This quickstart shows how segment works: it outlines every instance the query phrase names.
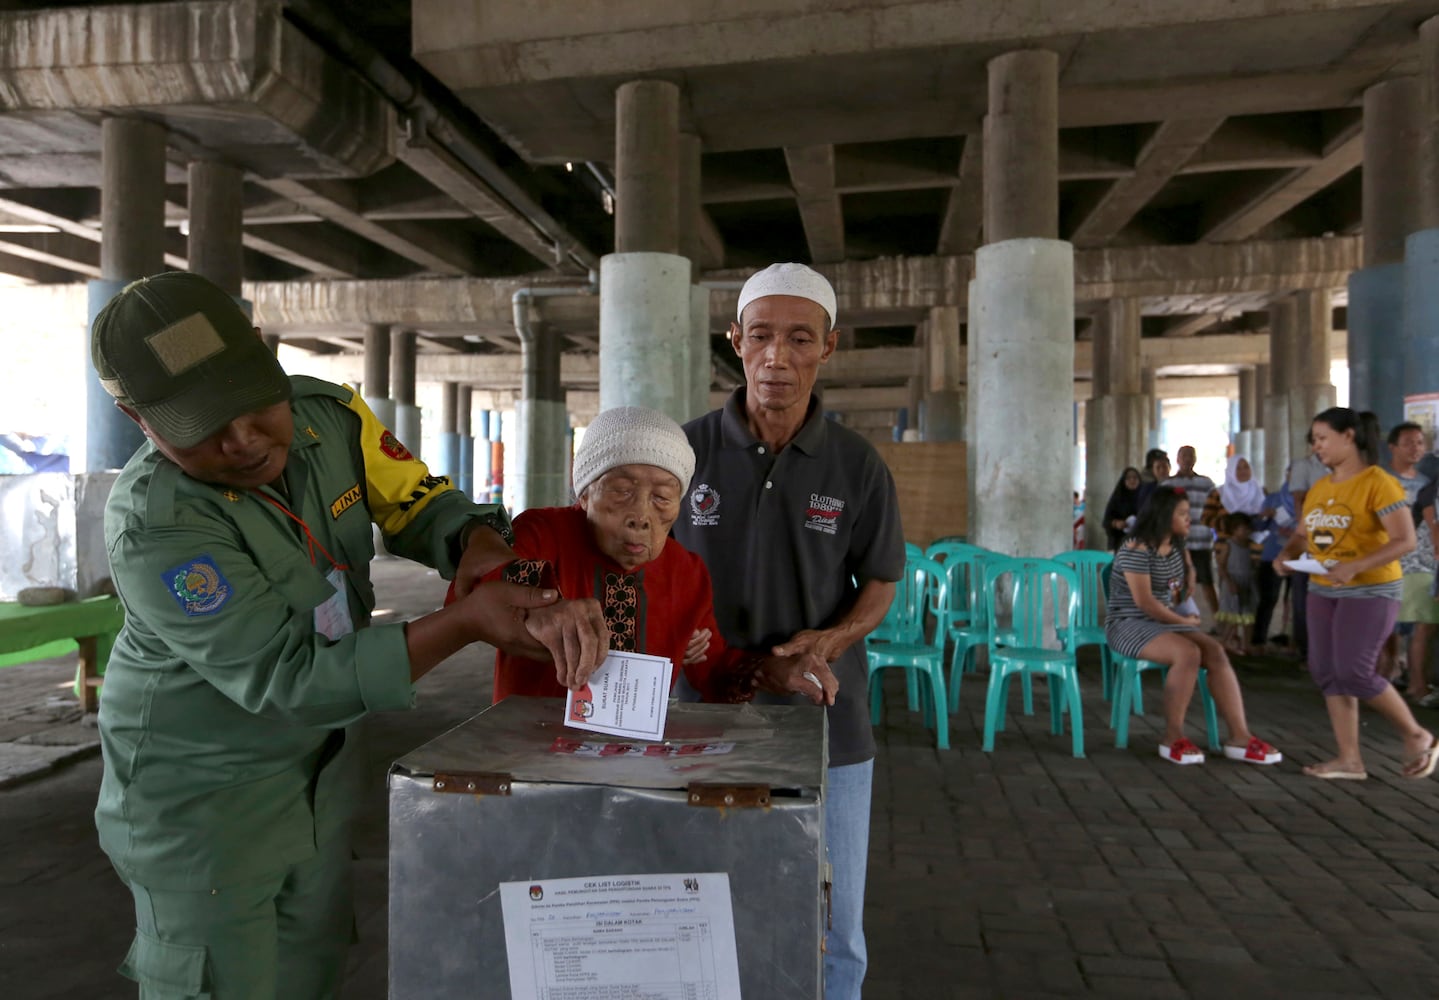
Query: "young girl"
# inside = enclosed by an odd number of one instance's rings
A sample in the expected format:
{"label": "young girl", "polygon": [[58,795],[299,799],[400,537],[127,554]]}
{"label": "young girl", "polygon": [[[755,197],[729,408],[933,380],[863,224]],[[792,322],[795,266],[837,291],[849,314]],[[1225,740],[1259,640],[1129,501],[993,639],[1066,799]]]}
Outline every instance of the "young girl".
{"label": "young girl", "polygon": [[1159,488],[1140,514],[1131,536],[1114,557],[1106,619],[1106,640],[1115,652],[1169,666],[1164,685],[1165,736],[1158,749],[1162,759],[1180,765],[1203,764],[1206,754],[1184,735],[1184,720],[1202,666],[1209,670],[1209,686],[1219,714],[1225,719],[1229,736],[1223,751],[1226,758],[1258,765],[1278,764],[1283,754],[1248,730],[1238,679],[1220,642],[1198,630],[1199,616],[1182,610],[1193,588],[1195,575],[1185,547],[1190,525],[1190,505],[1182,490]]}
{"label": "young girl", "polygon": [[1220,609],[1216,616],[1221,628],[1221,643],[1236,655],[1249,655],[1248,636],[1257,603],[1252,548],[1252,523],[1248,514],[1231,512],[1223,518],[1223,535],[1216,543],[1214,555],[1220,583]]}
{"label": "young girl", "polygon": [[1304,552],[1324,565],[1326,573],[1314,576],[1307,596],[1308,662],[1311,675],[1324,695],[1338,754],[1329,761],[1304,767],[1305,774],[1322,779],[1360,780],[1368,778],[1359,741],[1359,700],[1377,709],[1395,727],[1403,742],[1405,777],[1428,777],[1439,761],[1439,739],[1418,724],[1405,701],[1376,669],[1381,647],[1396,622],[1402,589],[1399,557],[1415,546],[1415,530],[1402,486],[1378,465],[1379,426],[1373,414],[1336,406],[1320,413],[1311,424],[1314,452],[1332,472],[1316,482],[1304,495],[1294,535],[1273,564],[1280,576],[1294,572],[1284,563]]}

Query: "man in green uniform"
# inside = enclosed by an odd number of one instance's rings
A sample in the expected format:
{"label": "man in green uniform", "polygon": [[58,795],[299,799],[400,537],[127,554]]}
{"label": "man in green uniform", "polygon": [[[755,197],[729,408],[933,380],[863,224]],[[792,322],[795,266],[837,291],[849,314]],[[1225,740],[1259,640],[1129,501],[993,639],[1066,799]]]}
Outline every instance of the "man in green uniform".
{"label": "man in green uniform", "polygon": [[[603,658],[609,637],[597,604],[511,584],[478,582],[485,572],[513,559],[504,508],[473,503],[411,455],[350,388],[284,373],[233,299],[197,274],[172,272],[135,282],[120,293],[93,322],[92,357],[103,386],[150,438],[122,470],[107,506],[105,528],[112,573],[127,616],[109,663],[99,721],[105,768],[96,816],[101,843],[134,895],[138,933],[120,971],[139,982],[141,998],[314,999],[335,995],[353,932],[349,827],[363,761],[354,724],[370,711],[410,708],[415,680],[468,643],[483,639],[513,653],[587,671]],[[369,626],[373,521],[390,550],[455,577],[459,601],[410,623]]]}

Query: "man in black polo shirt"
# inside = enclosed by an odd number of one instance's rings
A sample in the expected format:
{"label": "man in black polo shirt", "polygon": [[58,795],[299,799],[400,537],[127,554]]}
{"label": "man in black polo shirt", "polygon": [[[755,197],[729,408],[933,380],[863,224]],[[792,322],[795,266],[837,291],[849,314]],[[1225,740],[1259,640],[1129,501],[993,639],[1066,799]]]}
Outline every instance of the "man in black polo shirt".
{"label": "man in black polo shirt", "polygon": [[[716,619],[728,644],[783,655],[813,650],[830,663],[840,685],[835,703],[829,707],[829,770],[825,814],[826,838],[833,870],[832,923],[825,945],[825,1000],[859,999],[866,963],[862,920],[874,743],[868,716],[864,637],[884,618],[904,567],[905,551],[893,481],[885,464],[864,438],[824,418],[814,389],[818,370],[838,347],[835,294],[825,278],[802,264],[775,264],[751,277],[743,288],[729,338],[744,367],[747,385],[733,392],[724,407],[685,425],[698,462],[692,486],[673,531],[679,542],[704,558],[713,578]],[[803,697],[771,695],[767,700],[805,704]]]}

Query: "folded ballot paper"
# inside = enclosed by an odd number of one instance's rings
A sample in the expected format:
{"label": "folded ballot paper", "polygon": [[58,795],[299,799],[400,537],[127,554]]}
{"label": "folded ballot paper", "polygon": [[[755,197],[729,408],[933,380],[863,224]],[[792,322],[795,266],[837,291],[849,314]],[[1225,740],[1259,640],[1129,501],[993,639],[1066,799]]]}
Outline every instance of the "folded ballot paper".
{"label": "folded ballot paper", "polygon": [[673,664],[668,658],[636,653],[612,651],[581,689],[568,691],[564,722],[567,727],[606,734],[658,741],[663,738],[668,705]]}

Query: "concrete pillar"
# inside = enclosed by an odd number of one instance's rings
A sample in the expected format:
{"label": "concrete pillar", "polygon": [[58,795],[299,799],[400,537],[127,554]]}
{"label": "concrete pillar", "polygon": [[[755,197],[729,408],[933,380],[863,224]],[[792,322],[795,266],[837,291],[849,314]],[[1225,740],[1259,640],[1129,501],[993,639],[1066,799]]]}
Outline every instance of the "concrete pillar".
{"label": "concrete pillar", "polygon": [[516,459],[511,464],[515,513],[534,507],[561,506],[569,503],[568,456],[565,449],[569,424],[560,375],[562,342],[559,335],[538,327],[524,350],[522,393],[516,404],[516,416],[519,422]]}
{"label": "concrete pillar", "polygon": [[1366,89],[1364,96],[1364,166],[1362,177],[1363,268],[1349,278],[1348,351],[1351,407],[1374,410],[1383,426],[1391,426],[1402,418],[1404,295],[1405,238],[1421,226],[1417,208],[1423,201],[1420,167],[1421,138],[1423,131],[1423,89],[1417,79],[1410,77],[1385,80]]}
{"label": "concrete pillar", "polygon": [[411,330],[397,330],[391,332],[390,365],[390,390],[394,405],[394,419],[391,426],[396,437],[416,456],[420,456],[422,427],[420,410],[416,403],[416,333]]}
{"label": "concrete pillar", "polygon": [[[1074,446],[1073,407],[1033,405],[1035,400],[1073,399],[1073,247],[1058,240],[1057,140],[1058,60],[1054,52],[1022,51],[998,56],[988,63],[988,113],[984,123],[985,238],[990,242],[976,253],[975,279],[971,287],[971,316],[978,328],[968,355],[976,360],[970,387],[984,397],[971,399],[974,490],[972,541],[1001,553],[1048,556],[1073,547],[1070,513],[1059,500],[1071,491],[1070,455]],[[1054,503],[1028,503],[1035,496],[1056,498]]]}
{"label": "concrete pillar", "polygon": [[966,450],[966,537],[973,542],[975,538],[979,519],[977,482],[978,468],[978,449],[976,443],[976,415],[985,397],[978,380],[978,363],[980,318],[978,314],[978,282],[972,278],[967,286],[966,361],[966,408],[964,413]]}
{"label": "concrete pillar", "polygon": [[1158,396],[1156,371],[1151,368],[1146,368],[1141,371],[1141,394],[1146,397],[1147,431],[1146,451],[1160,447],[1162,427],[1162,403]]}
{"label": "concrete pillar", "polygon": [[240,298],[243,275],[242,216],[243,204],[243,170],[225,163],[212,160],[193,160],[188,165],[188,207],[189,211],[188,262],[190,270],[205,276],[235,297]]}
{"label": "concrete pillar", "polygon": [[988,62],[988,111],[984,124],[984,235],[986,242],[996,243],[1016,238],[1058,238],[1058,57],[1053,51],[1027,50],[1003,54]]}
{"label": "concrete pillar", "polygon": [[474,498],[474,441],[472,421],[472,409],[473,387],[468,385],[457,385],[456,423],[459,436],[459,466],[457,484],[461,491]]}
{"label": "concrete pillar", "polygon": [[[1073,254],[1071,245],[1054,240],[1018,239],[981,247],[976,253],[971,357],[977,359],[971,392],[983,395],[971,404],[975,500],[971,541],[1003,554],[1049,556],[1073,548],[1070,511],[1061,500],[1071,493],[1072,410],[1069,406],[1035,405],[1040,400],[1073,400]],[[1053,498],[1051,503],[1034,503],[1036,497]]]}
{"label": "concrete pillar", "polygon": [[679,88],[662,80],[640,80],[621,85],[616,94],[616,253],[600,259],[600,409],[624,405],[649,406],[682,421],[690,419],[693,373],[689,358],[694,340],[690,261],[680,254],[680,181]]}
{"label": "concrete pillar", "polygon": [[679,202],[680,254],[690,261],[692,286],[691,291],[690,333],[687,361],[689,370],[688,402],[685,410],[691,419],[708,411],[711,379],[711,349],[710,344],[709,289],[700,286],[702,244],[701,237],[702,211],[701,192],[702,170],[702,141],[698,136],[682,132],[679,136],[678,198]]}
{"label": "concrete pillar", "polygon": [[662,411],[681,423],[690,418],[691,374],[687,349],[693,327],[689,260],[669,253],[636,252],[607,255],[600,260],[600,410],[622,405],[644,406]]}
{"label": "concrete pillar", "polygon": [[439,440],[439,455],[433,469],[437,474],[449,477],[452,482],[458,483],[460,476],[460,435],[458,415],[459,397],[459,387],[457,383],[447,382],[442,384],[441,405],[441,424]]}
{"label": "concrete pillar", "polygon": [[1086,524],[1085,535],[1086,547],[1103,549],[1106,540],[1101,516],[1109,495],[1127,465],[1141,466],[1147,446],[1150,397],[1143,391],[1144,381],[1140,364],[1141,304],[1137,298],[1111,299],[1095,325],[1093,344],[1093,397],[1085,408],[1086,465],[1085,486]]}
{"label": "concrete pillar", "polygon": [[[104,306],[129,282],[163,270],[166,136],[163,126],[141,119],[109,117],[102,119],[101,278],[88,282],[87,297],[88,327]],[[92,369],[86,377],[86,453],[84,471],[95,472],[120,468],[145,440],[139,428],[116,408],[114,398],[104,391]]]}
{"label": "concrete pillar", "polygon": [[679,122],[679,87],[668,81],[651,79],[627,82],[617,90],[615,246],[618,253],[647,252],[674,254],[680,253],[679,184],[680,145]]}
{"label": "concrete pillar", "polygon": [[924,326],[924,360],[926,376],[923,386],[923,420],[920,430],[923,441],[958,441],[964,438],[964,423],[961,362],[960,311],[957,306],[932,307]]}
{"label": "concrete pillar", "polygon": [[381,423],[390,428],[394,428],[395,412],[394,401],[390,394],[391,330],[389,324],[366,324],[363,342],[363,398]]}
{"label": "concrete pillar", "polygon": [[[1398,383],[1405,404],[1439,393],[1439,290],[1432,286],[1439,281],[1439,137],[1433,133],[1439,118],[1439,18],[1429,18],[1420,27],[1420,73],[1418,185],[1420,213],[1416,231],[1406,239],[1404,263],[1404,319],[1401,355],[1402,375]],[[1386,428],[1407,414],[1387,400],[1384,411],[1373,407]]]}
{"label": "concrete pillar", "polygon": [[1335,404],[1335,393],[1330,374],[1329,336],[1332,325],[1331,298],[1328,290],[1314,289],[1294,292],[1291,333],[1292,380],[1289,391],[1289,415],[1290,455],[1303,454],[1306,447],[1305,436],[1314,416]]}
{"label": "concrete pillar", "polygon": [[1269,309],[1269,350],[1268,381],[1263,406],[1263,417],[1265,429],[1265,482],[1276,486],[1283,482],[1290,459],[1289,409],[1290,363],[1290,335],[1292,303],[1284,299],[1273,302]]}

